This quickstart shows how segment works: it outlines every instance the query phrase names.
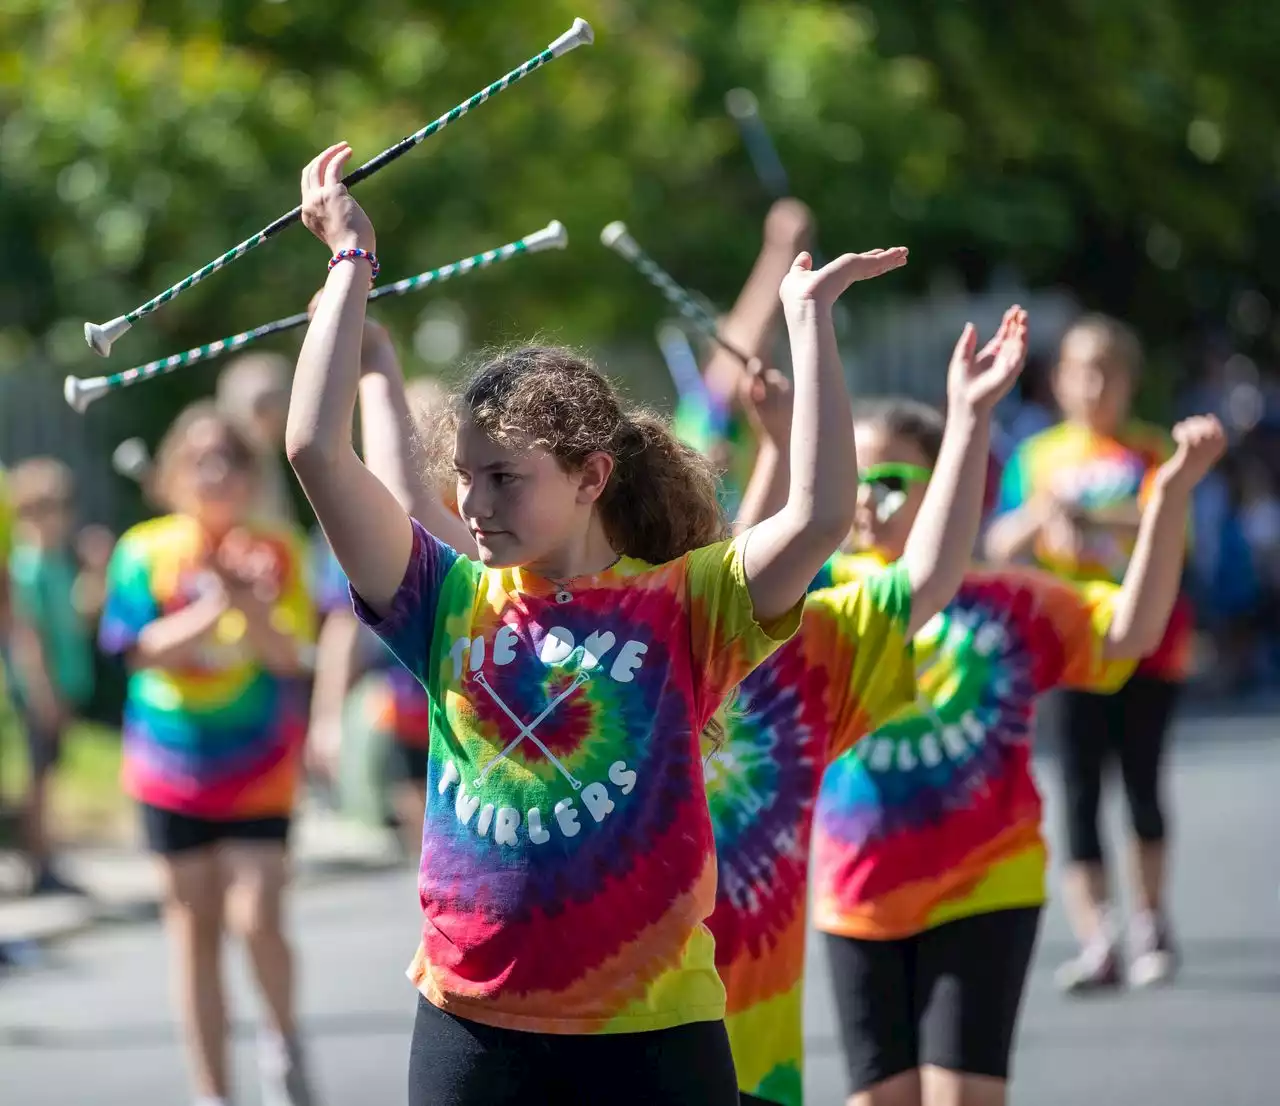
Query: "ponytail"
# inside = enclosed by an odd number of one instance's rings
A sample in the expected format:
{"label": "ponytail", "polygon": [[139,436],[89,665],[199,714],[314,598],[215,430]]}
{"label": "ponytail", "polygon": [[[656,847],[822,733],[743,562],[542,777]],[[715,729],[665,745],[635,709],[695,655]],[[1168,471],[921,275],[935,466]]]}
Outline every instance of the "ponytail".
{"label": "ponytail", "polygon": [[613,475],[597,507],[612,547],[629,556],[656,564],[675,559],[688,551],[719,541],[728,535],[727,521],[717,495],[716,480],[711,464],[703,455],[678,440],[663,420],[647,411],[623,416],[611,449],[615,462]]}

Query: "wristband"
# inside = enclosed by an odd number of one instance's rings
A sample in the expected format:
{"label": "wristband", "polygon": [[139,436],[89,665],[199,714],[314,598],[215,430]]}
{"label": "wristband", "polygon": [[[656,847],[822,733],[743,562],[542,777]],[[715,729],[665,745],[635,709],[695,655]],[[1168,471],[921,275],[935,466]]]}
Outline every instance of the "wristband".
{"label": "wristband", "polygon": [[373,252],[360,248],[351,248],[338,251],[329,261],[328,268],[330,272],[339,262],[362,258],[367,260],[373,269],[370,280],[371,285],[379,275],[380,269],[379,261]]}

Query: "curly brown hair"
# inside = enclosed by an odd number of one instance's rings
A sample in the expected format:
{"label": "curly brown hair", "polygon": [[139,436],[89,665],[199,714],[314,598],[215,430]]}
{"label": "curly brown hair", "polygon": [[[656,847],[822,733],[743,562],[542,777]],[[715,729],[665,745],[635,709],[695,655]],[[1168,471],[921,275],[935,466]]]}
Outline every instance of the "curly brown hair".
{"label": "curly brown hair", "polygon": [[710,461],[675,437],[665,419],[649,411],[626,409],[611,384],[591,362],[568,349],[556,347],[520,347],[486,361],[428,424],[422,435],[435,480],[452,470],[454,434],[464,418],[498,443],[518,437],[550,452],[568,472],[580,466],[593,452],[606,452],[614,458],[614,470],[597,506],[605,532],[615,552],[657,565],[728,536],[728,523],[717,496],[716,477]]}

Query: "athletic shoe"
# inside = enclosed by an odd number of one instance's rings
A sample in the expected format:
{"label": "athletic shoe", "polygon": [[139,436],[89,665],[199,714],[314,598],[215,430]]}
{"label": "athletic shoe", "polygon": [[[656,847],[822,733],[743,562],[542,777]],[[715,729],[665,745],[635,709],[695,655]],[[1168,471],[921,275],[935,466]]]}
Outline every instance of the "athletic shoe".
{"label": "athletic shoe", "polygon": [[273,1033],[262,1033],[259,1040],[259,1060],[263,1106],[314,1106],[315,1101],[311,1093],[300,1044],[296,1038],[283,1038]]}
{"label": "athletic shoe", "polygon": [[1055,983],[1062,992],[1069,994],[1080,994],[1118,987],[1122,981],[1119,959],[1114,943],[1096,940],[1085,946],[1076,957],[1060,965],[1055,974]]}
{"label": "athletic shoe", "polygon": [[1157,916],[1144,913],[1135,917],[1131,923],[1130,934],[1131,955],[1128,972],[1128,982],[1131,987],[1140,988],[1155,986],[1171,981],[1178,969],[1178,956],[1172,942],[1167,924]]}
{"label": "athletic shoe", "polygon": [[87,896],[86,890],[78,885],[59,876],[55,870],[45,865],[39,869],[35,875],[32,884],[30,893],[34,896],[55,895],[66,895]]}

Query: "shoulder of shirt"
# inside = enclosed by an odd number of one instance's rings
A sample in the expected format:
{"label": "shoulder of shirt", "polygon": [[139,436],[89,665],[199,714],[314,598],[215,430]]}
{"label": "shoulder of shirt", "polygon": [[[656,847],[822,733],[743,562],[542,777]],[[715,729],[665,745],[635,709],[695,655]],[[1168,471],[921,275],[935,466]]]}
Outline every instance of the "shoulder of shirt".
{"label": "shoulder of shirt", "polygon": [[125,544],[143,546],[160,545],[178,538],[188,538],[195,526],[194,521],[186,516],[178,514],[170,514],[152,518],[136,524],[125,531],[119,540],[119,544]]}
{"label": "shoulder of shirt", "polygon": [[1014,456],[1024,455],[1051,449],[1078,436],[1080,428],[1070,422],[1060,421],[1023,439],[1015,448]]}
{"label": "shoulder of shirt", "polygon": [[987,588],[998,588],[1033,591],[1041,595],[1057,593],[1080,593],[1119,592],[1121,586],[1108,581],[1083,583],[1066,579],[1038,567],[1021,565],[998,566],[979,563],[967,570],[956,596],[963,596],[967,590]]}

